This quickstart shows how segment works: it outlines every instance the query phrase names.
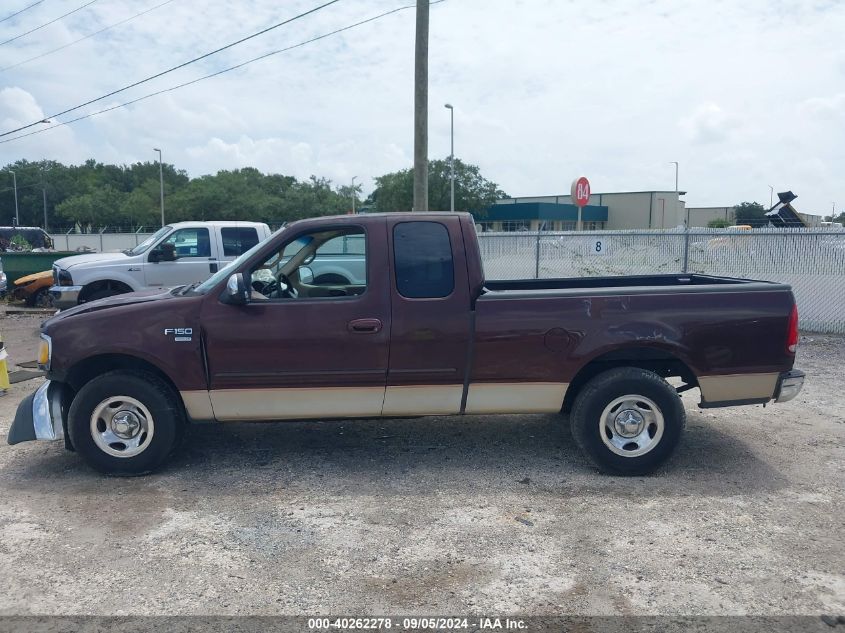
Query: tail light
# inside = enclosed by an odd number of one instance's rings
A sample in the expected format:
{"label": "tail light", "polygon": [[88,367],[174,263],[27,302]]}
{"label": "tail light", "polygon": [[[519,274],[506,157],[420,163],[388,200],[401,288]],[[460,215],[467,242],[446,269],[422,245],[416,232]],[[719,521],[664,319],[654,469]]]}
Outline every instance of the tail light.
{"label": "tail light", "polygon": [[798,314],[797,305],[794,304],[791,311],[789,319],[787,341],[787,351],[793,354],[796,352],[799,338],[798,323]]}

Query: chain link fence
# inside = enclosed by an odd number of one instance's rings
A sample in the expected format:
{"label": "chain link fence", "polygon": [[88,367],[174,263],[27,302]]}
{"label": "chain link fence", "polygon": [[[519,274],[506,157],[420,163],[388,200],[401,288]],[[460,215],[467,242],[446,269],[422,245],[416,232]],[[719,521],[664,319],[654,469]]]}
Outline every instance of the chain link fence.
{"label": "chain link fence", "polygon": [[723,229],[692,229],[688,231],[635,231],[479,233],[479,240],[486,277],[490,279],[509,279],[606,276],[644,274],[698,273],[787,283],[792,286],[798,305],[802,330],[845,334],[845,231],[811,229],[727,231]]}

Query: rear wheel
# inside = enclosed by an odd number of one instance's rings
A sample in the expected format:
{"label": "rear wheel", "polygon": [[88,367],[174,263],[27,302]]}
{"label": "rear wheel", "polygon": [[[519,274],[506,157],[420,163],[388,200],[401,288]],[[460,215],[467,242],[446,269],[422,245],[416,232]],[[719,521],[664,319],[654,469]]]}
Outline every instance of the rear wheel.
{"label": "rear wheel", "polygon": [[68,430],[73,446],[89,465],[103,473],[115,475],[137,475],[150,472],[160,465],[180,442],[186,426],[184,415],[177,396],[171,387],[155,375],[143,372],[113,371],[102,375],[85,384],[75,396],[68,413]]}
{"label": "rear wheel", "polygon": [[585,385],[574,401],[570,420],[573,436],[579,446],[595,465],[605,472],[621,475],[641,475],[651,473],[669,458],[679,442],[685,423],[685,411],[676,390],[658,375],[650,371],[634,367],[612,369],[598,375]]}

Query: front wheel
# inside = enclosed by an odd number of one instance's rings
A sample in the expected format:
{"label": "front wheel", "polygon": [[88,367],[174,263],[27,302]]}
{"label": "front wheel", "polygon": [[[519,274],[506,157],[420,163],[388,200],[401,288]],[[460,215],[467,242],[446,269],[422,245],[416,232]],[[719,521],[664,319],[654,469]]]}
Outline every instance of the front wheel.
{"label": "front wheel", "polygon": [[670,457],[680,440],[685,423],[685,409],[675,389],[654,372],[634,367],[624,367],[603,372],[586,384],[576,398],[571,415],[572,434],[580,448],[602,471],[619,475],[642,475],[651,473]]}
{"label": "front wheel", "polygon": [[94,378],[82,387],[73,400],[68,415],[68,431],[75,450],[96,470],[110,475],[140,475],[152,471],[164,461],[180,441],[186,425],[183,411],[176,394],[170,386],[155,375],[143,372],[113,371]]}

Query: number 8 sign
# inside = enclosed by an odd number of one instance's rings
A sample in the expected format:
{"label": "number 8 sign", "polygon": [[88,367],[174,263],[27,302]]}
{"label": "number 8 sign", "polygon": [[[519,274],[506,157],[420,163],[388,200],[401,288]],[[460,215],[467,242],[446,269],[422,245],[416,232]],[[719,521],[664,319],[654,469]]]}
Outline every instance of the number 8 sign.
{"label": "number 8 sign", "polygon": [[588,254],[593,255],[607,255],[607,244],[604,239],[598,238],[590,238],[588,242]]}

